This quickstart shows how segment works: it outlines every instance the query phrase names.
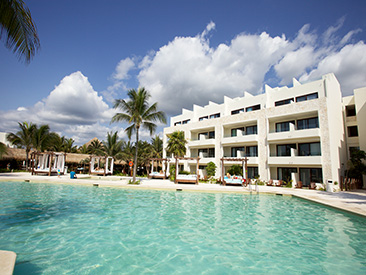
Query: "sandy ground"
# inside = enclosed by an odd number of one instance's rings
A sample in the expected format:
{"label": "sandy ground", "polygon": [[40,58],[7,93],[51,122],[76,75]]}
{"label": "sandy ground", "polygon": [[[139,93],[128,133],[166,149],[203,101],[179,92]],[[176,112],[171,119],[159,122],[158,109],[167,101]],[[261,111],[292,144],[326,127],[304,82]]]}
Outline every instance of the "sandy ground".
{"label": "sandy ground", "polygon": [[0,176],[0,181],[15,181],[44,182],[64,184],[97,185],[101,187],[130,188],[141,189],[170,190],[181,191],[213,192],[258,193],[285,195],[290,195],[309,200],[338,209],[348,211],[366,217],[366,190],[359,190],[348,192],[340,192],[332,193],[323,191],[266,186],[258,186],[252,185],[251,187],[231,186],[222,186],[217,184],[199,183],[198,185],[190,184],[175,184],[168,180],[151,179],[141,178],[141,185],[133,185],[127,184],[131,177],[125,177],[109,176],[105,177],[101,176],[77,175],[78,179],[70,179],[68,175],[63,175],[59,177],[55,176],[48,176],[32,175],[29,173],[2,173]]}

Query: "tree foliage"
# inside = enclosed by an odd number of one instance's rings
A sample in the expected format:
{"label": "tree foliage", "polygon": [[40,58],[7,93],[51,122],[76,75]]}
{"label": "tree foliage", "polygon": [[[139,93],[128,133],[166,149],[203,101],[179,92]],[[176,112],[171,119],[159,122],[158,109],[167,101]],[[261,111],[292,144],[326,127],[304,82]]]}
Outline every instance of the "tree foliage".
{"label": "tree foliage", "polygon": [[187,141],[184,136],[184,132],[182,131],[176,131],[172,133],[167,135],[168,139],[167,146],[167,151],[169,155],[174,154],[174,156],[179,157],[183,157],[186,153],[186,147]]}
{"label": "tree foliage", "polygon": [[19,60],[23,59],[28,64],[40,47],[40,43],[35,24],[32,18],[29,10],[22,0],[0,0],[0,38],[4,38],[6,47],[18,55]]}
{"label": "tree foliage", "polygon": [[[139,136],[139,132],[140,128],[147,129],[150,133],[151,136],[155,130],[157,126],[154,122],[159,122],[166,123],[166,118],[164,112],[158,111],[157,107],[157,103],[149,105],[149,100],[151,96],[149,92],[143,88],[139,88],[137,92],[134,88],[127,92],[128,100],[120,99],[116,100],[114,106],[115,109],[120,109],[122,112],[114,115],[111,122],[127,122],[129,125],[125,130],[130,140],[133,133],[136,133],[135,148],[135,152],[134,163],[137,163],[138,154]],[[137,165],[134,165],[133,176],[133,183],[136,179],[136,171]]]}

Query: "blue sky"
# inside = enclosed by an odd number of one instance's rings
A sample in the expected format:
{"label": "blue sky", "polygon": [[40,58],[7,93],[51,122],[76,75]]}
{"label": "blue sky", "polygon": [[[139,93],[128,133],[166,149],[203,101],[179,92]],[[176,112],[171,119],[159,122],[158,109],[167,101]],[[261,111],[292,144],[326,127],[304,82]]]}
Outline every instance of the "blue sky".
{"label": "blue sky", "polygon": [[[119,131],[119,135],[125,139],[124,124],[109,124],[115,111],[112,107],[114,99],[125,98],[127,89],[143,86],[152,93],[152,98],[169,117],[181,113],[182,108],[191,109],[193,104],[204,105],[210,100],[219,103],[223,101],[224,95],[232,97],[240,96],[246,91],[256,94],[261,92],[265,84],[272,86],[290,85],[293,76],[303,82],[319,79],[323,74],[334,72],[340,82],[343,94],[350,95],[355,88],[366,86],[366,1],[263,1],[158,1],[93,1],[57,1],[36,0],[26,2],[36,23],[42,47],[29,65],[19,62],[14,54],[5,47],[2,40],[0,47],[0,132],[16,132],[18,121],[27,121],[39,124],[49,124],[52,130],[73,139],[80,145],[96,136],[103,141],[108,131]],[[148,132],[142,132],[142,138],[150,139]],[[159,125],[157,133],[161,133],[163,126]]]}

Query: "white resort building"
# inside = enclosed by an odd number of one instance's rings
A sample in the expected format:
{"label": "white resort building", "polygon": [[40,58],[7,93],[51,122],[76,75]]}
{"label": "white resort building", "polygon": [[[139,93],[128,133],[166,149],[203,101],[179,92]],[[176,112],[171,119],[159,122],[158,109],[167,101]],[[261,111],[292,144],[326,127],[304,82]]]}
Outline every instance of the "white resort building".
{"label": "white resort building", "polygon": [[[262,180],[285,180],[302,181],[303,186],[309,186],[311,182],[320,183],[340,181],[347,167],[347,161],[353,148],[357,148],[366,151],[366,88],[356,89],[353,96],[342,97],[340,86],[334,74],[328,74],[316,81],[303,84],[294,79],[292,87],[282,87],[272,88],[266,85],[264,93],[254,96],[244,91],[244,97],[232,98],[224,96],[224,103],[218,104],[211,102],[203,107],[194,105],[192,111],[183,109],[181,114],[171,118],[169,127],[165,128],[163,140],[165,149],[168,141],[167,135],[175,131],[184,131],[185,137],[188,141],[186,157],[200,157],[199,164],[199,171],[201,178],[205,172],[204,168],[211,161],[217,165],[216,178],[221,177],[222,171],[226,172],[234,164],[241,164],[233,159],[248,157],[248,177],[253,178],[259,175]],[[188,159],[179,162],[180,168],[195,174],[196,170],[196,160]],[[223,169],[221,159],[223,157],[232,159],[225,162]],[[171,157],[171,165],[176,161]],[[164,157],[169,157],[164,150]]]}

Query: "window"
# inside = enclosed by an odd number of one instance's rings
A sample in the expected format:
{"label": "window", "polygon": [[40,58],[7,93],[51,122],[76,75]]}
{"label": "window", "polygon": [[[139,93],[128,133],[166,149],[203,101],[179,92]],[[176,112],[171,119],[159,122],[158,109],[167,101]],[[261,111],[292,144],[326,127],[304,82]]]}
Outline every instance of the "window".
{"label": "window", "polygon": [[277,145],[277,156],[291,156],[291,149],[296,149],[296,144],[285,144],[283,145]]}
{"label": "window", "polygon": [[246,112],[248,112],[258,110],[260,109],[260,104],[252,106],[246,108]]}
{"label": "window", "polygon": [[[238,151],[243,152],[245,152],[245,147],[232,147],[231,150],[231,157],[238,157]],[[244,153],[242,153],[242,156],[244,156]]]}
{"label": "window", "polygon": [[255,126],[250,126],[246,127],[246,135],[258,134],[257,133],[257,125],[253,125]]}
{"label": "window", "polygon": [[208,119],[208,116],[203,116],[205,117],[201,117],[200,116],[199,121],[204,121],[202,120]]}
{"label": "window", "polygon": [[275,106],[279,106],[289,104],[290,104],[295,100],[292,98],[288,99],[287,99],[275,102]]}
{"label": "window", "polygon": [[257,147],[258,146],[247,146],[246,149],[246,156],[249,157],[256,157],[258,156]]}
{"label": "window", "polygon": [[297,168],[290,168],[278,167],[277,170],[278,180],[282,180],[287,182],[291,180],[292,178],[291,173],[297,173]]}
{"label": "window", "polygon": [[198,155],[199,157],[202,152],[203,154],[203,158],[211,158],[215,157],[215,148],[207,148],[209,149],[205,148],[207,149],[198,149]]}
{"label": "window", "polygon": [[182,124],[188,124],[190,121],[190,119],[183,121]]}
{"label": "window", "polygon": [[276,132],[281,132],[290,131],[290,123],[293,124],[295,124],[295,121],[288,121],[286,122],[276,123]]}
{"label": "window", "polygon": [[357,137],[358,135],[358,130],[357,126],[349,126],[348,128],[347,126],[348,133],[348,137]]}
{"label": "window", "polygon": [[348,105],[350,106],[346,106],[346,116],[349,117],[356,116],[356,112],[355,105]]}
{"label": "window", "polygon": [[310,94],[302,96],[296,97],[296,102],[300,102],[310,100],[319,98],[318,97],[318,93],[314,93]]}
{"label": "window", "polygon": [[305,187],[310,186],[311,181],[312,182],[319,183],[323,182],[322,171],[322,169],[320,168],[300,168],[300,179]]}
{"label": "window", "polygon": [[220,116],[220,113],[216,113],[218,114],[214,114],[210,115],[210,119],[217,118],[221,117]]}
{"label": "window", "polygon": [[207,168],[206,167],[205,165],[199,165],[199,170],[203,170]]}
{"label": "window", "polygon": [[297,129],[300,130],[306,129],[319,128],[319,126],[318,117],[314,117],[316,118],[311,118],[299,120],[297,122]]}
{"label": "window", "polygon": [[239,109],[231,111],[231,113],[232,115],[237,114],[244,112],[244,109],[242,108],[240,109]]}
{"label": "window", "polygon": [[255,178],[258,176],[258,167],[248,167],[247,169],[248,173],[247,171],[248,175],[248,178],[254,179]]}
{"label": "window", "polygon": [[245,130],[245,128],[244,127],[240,127],[240,128],[231,129],[231,137],[236,137],[238,134],[238,130],[242,131],[243,133]]}
{"label": "window", "polygon": [[208,138],[211,139],[215,139],[215,131],[212,131],[208,132]]}
{"label": "window", "polygon": [[180,123],[182,122],[178,122],[174,123],[174,126],[182,124]]}
{"label": "window", "polygon": [[317,143],[305,143],[299,144],[299,156],[319,156],[321,155],[321,151],[320,142],[315,142]]}

